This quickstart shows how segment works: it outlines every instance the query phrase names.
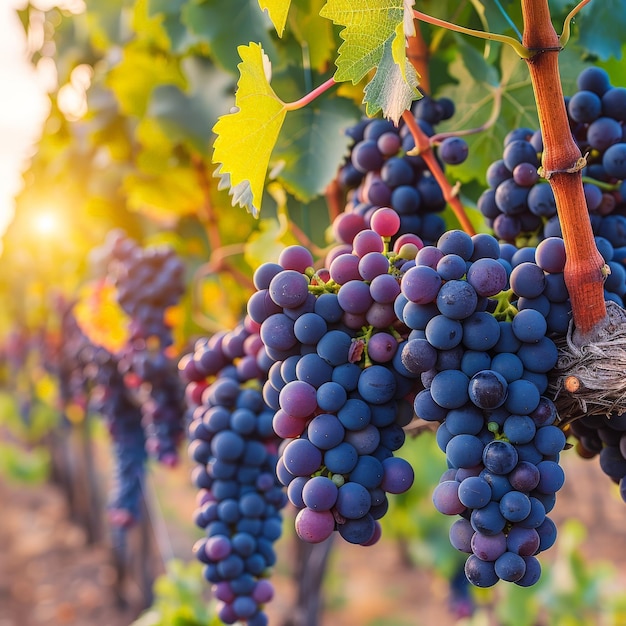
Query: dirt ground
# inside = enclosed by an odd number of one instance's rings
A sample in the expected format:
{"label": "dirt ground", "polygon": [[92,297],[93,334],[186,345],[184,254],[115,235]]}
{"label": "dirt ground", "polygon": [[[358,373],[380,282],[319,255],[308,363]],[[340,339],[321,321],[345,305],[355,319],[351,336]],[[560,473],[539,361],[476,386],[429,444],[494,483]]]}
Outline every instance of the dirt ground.
{"label": "dirt ground", "polygon": [[[92,546],[83,527],[69,518],[68,504],[60,488],[54,485],[25,486],[0,480],[0,626],[129,626],[141,609],[143,596],[138,576],[120,590],[107,534]],[[446,607],[447,585],[427,571],[407,568],[395,544],[384,540],[367,550],[338,541],[333,549],[329,572],[331,590],[327,594],[321,626],[414,626],[455,624],[455,619]],[[594,561],[607,560],[618,566],[619,575],[626,590],[626,504],[621,502],[595,463],[578,459],[573,454],[564,461],[567,479],[552,516],[557,524],[572,516],[582,519],[590,531],[582,550]],[[193,490],[181,489],[186,480],[186,468],[157,477],[163,518],[153,521],[161,546],[158,551],[189,559],[190,545],[198,534],[189,521],[193,505]],[[295,592],[290,563],[294,550],[293,539],[289,536],[278,543],[279,561],[274,579],[278,594],[268,608],[271,625],[283,625],[292,610]],[[123,609],[117,601],[120,591],[131,605]],[[163,533],[167,535],[167,548],[163,548]]]}

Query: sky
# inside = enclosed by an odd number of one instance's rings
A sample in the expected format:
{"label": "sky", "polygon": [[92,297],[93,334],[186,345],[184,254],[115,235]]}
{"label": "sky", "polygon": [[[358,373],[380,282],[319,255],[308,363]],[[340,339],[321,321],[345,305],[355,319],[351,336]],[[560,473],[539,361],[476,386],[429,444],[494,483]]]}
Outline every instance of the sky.
{"label": "sky", "polygon": [[27,44],[23,29],[13,9],[24,5],[23,0],[0,0],[0,236],[4,233],[13,216],[14,208],[13,196],[21,189],[21,174],[33,152],[48,110],[48,99],[34,69],[27,58]]}

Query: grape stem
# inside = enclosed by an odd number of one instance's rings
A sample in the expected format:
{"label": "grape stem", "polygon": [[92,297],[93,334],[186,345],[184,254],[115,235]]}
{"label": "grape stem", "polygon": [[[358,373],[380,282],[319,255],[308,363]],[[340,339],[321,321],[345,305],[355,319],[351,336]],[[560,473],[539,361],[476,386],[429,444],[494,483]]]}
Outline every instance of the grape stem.
{"label": "grape stem", "polygon": [[552,23],[547,0],[522,0],[521,5],[524,24],[523,44],[529,49],[537,50],[536,55],[527,60],[531,81],[533,87],[544,147],[542,168],[553,190],[565,245],[567,259],[564,274],[572,306],[573,320],[578,332],[584,336],[606,317],[602,271],[604,261],[596,246],[584,195],[581,170],[584,160],[571,134],[559,73],[558,58],[560,42]]}
{"label": "grape stem", "polygon": [[433,176],[441,188],[444,198],[450,205],[462,228],[465,232],[471,235],[475,235],[475,230],[465,211],[458,195],[458,187],[453,187],[448,180],[442,170],[431,148],[430,139],[422,130],[417,123],[411,112],[407,110],[403,113],[402,117],[409,129],[414,139],[415,145],[415,154],[419,154],[424,160]]}
{"label": "grape stem", "polygon": [[466,136],[482,132],[493,126],[497,121],[500,115],[501,109],[503,89],[500,86],[494,90],[494,95],[492,111],[489,118],[479,127],[468,129],[438,133],[429,138],[431,145],[436,145],[440,143],[445,139],[451,137],[457,137]]}
{"label": "grape stem", "polygon": [[298,100],[288,103],[283,103],[285,111],[291,111],[303,108],[318,97],[327,91],[337,83],[332,77]]}
{"label": "grape stem", "polygon": [[571,31],[571,22],[575,15],[587,4],[592,0],[581,0],[577,6],[573,8],[567,16],[564,21],[562,33],[559,38],[559,42],[561,47],[565,47],[569,40]]}
{"label": "grape stem", "polygon": [[521,58],[528,59],[534,55],[535,51],[528,48],[512,37],[500,34],[477,30],[464,27],[455,24],[429,15],[416,10],[412,13],[418,20],[453,31],[469,35],[491,41],[498,41],[511,46]]}

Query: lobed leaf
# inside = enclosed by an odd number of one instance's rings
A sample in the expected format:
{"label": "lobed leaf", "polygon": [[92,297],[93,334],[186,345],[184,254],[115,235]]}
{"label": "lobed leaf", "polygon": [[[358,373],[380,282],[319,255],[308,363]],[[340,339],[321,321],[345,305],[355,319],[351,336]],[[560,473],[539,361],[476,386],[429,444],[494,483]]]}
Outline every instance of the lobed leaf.
{"label": "lobed leaf", "polygon": [[[405,21],[405,17],[410,12],[411,0],[370,0],[363,2],[356,0],[328,0],[320,14],[337,24],[345,27],[340,34],[344,42],[340,45],[336,66],[335,80],[339,82],[350,81],[354,84],[358,82],[371,70],[377,69],[372,86],[366,91],[364,99],[368,112],[382,110],[384,115],[397,122],[399,118],[398,109],[406,110],[417,96],[417,74],[407,72],[406,57],[403,46],[405,40],[407,24],[413,22]],[[395,47],[396,55],[392,54],[392,45],[399,39],[401,43]],[[391,71],[393,76],[385,76]],[[402,52],[399,59],[398,50]]]}
{"label": "lobed leaf", "polygon": [[394,52],[394,45],[390,40],[386,43],[383,55],[373,78],[366,86],[364,100],[367,114],[372,117],[382,110],[385,116],[397,122],[404,111],[410,107],[413,100],[417,99],[419,95],[417,88],[419,81],[417,73],[412,65],[404,55],[404,36],[402,32],[401,37],[396,37],[394,41],[402,41],[402,55],[400,59]]}
{"label": "lobed leaf", "polygon": [[249,42],[258,42],[273,58],[277,53],[270,34],[271,23],[264,14],[259,15],[258,0],[188,0],[181,12],[181,21],[195,41],[207,45],[212,58],[219,67],[235,73],[238,62],[237,45],[245,45]]}
{"label": "lobed leaf", "polygon": [[326,0],[293,0],[291,4],[289,22],[290,30],[308,57],[311,67],[321,73],[325,70],[332,58],[337,46],[332,25],[326,20],[319,20],[319,13]]}
{"label": "lobed leaf", "polygon": [[271,154],[276,142],[286,114],[285,105],[276,95],[270,85],[266,70],[267,60],[260,45],[252,43],[247,46],[239,46],[238,51],[242,60],[238,67],[240,72],[235,100],[236,110],[219,118],[213,129],[217,136],[214,146],[213,162],[220,164],[215,174],[221,179],[219,188],[228,187],[234,203],[244,207],[257,217],[261,207],[264,182]]}
{"label": "lobed leaf", "polygon": [[626,29],[626,4],[621,0],[604,0],[600,2],[595,2],[582,9],[579,18],[580,29],[578,43],[590,52],[603,60],[607,60],[612,57],[622,59],[622,46]]}
{"label": "lobed leaf", "polygon": [[344,133],[348,128],[356,123],[363,113],[348,99],[335,97],[331,98],[321,97],[304,108],[289,113],[284,126],[284,131],[278,141],[273,157],[273,161],[282,161],[282,166],[277,177],[296,198],[306,202],[323,192],[336,175],[338,169],[348,152],[349,145],[352,140]]}
{"label": "lobed leaf", "polygon": [[280,37],[282,37],[284,30],[290,6],[291,0],[258,0],[260,8],[268,13],[270,19]]}

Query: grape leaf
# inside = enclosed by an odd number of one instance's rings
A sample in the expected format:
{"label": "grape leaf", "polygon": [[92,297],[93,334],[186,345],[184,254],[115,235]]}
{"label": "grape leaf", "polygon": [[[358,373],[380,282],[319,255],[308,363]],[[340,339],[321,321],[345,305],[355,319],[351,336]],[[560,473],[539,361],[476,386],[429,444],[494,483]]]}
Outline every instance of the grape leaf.
{"label": "grape leaf", "polygon": [[322,97],[302,109],[290,112],[273,155],[273,161],[282,161],[283,165],[277,177],[294,196],[303,201],[308,201],[325,190],[327,186],[334,178],[340,165],[348,151],[348,147],[352,140],[345,133],[346,129],[356,123],[363,113],[351,100],[336,97],[326,98]]}
{"label": "grape leaf", "polygon": [[130,336],[130,319],[117,302],[116,295],[117,291],[114,285],[104,279],[84,285],[80,290],[74,309],[76,320],[83,333],[88,337],[93,344],[104,347],[111,353],[117,353],[126,345]]}
{"label": "grape leaf", "polygon": [[123,187],[127,194],[127,205],[129,210],[139,212],[162,224],[171,225],[182,215],[196,215],[204,199],[193,170],[183,166],[173,166],[157,175],[141,172],[129,174],[124,178]]}
{"label": "grape leaf", "polygon": [[172,58],[164,55],[156,55],[150,50],[142,48],[139,44],[129,44],[125,49],[122,61],[115,66],[108,75],[107,82],[115,94],[122,112],[126,114],[140,117],[145,115],[152,91],[157,85],[168,84],[177,85],[182,88],[185,82],[178,65]]}
{"label": "grape leaf", "polygon": [[404,16],[403,0],[375,0],[364,3],[357,0],[328,0],[321,12],[322,16],[330,19],[336,24],[346,26],[340,33],[345,42],[340,46],[335,79],[339,82],[347,81],[358,82],[368,72],[377,66],[383,54],[385,43],[395,37],[396,27],[403,22]]}
{"label": "grape leaf", "polygon": [[282,37],[286,22],[291,0],[258,0],[260,8],[268,13],[270,19],[280,37]]}
{"label": "grape leaf", "polygon": [[319,20],[319,13],[326,0],[293,0],[290,10],[289,23],[290,30],[308,56],[311,67],[321,73],[330,61],[337,47],[332,25],[328,20]]}
{"label": "grape leaf", "polygon": [[[371,0],[365,3],[357,0],[328,0],[320,14],[339,25],[345,26],[340,35],[344,41],[340,46],[336,66],[335,80],[339,82],[350,81],[357,84],[370,70],[377,69],[383,62],[387,71],[390,69],[388,55],[395,65],[397,61],[391,54],[391,46],[400,29],[404,35],[405,21],[405,13],[411,3],[406,0]],[[374,77],[374,84],[365,95],[365,101],[371,111],[383,109],[383,114],[397,122],[397,101],[402,102],[402,110],[409,108],[415,96],[410,94],[414,94],[417,81],[412,79],[404,89],[399,89],[396,80],[386,80],[382,72]],[[395,72],[403,81],[404,63],[400,64]],[[391,94],[383,93],[391,89]]]}
{"label": "grape leaf", "polygon": [[[466,44],[459,40],[458,54],[448,69],[458,84],[445,86],[437,93],[438,97],[447,96],[456,103],[456,112],[452,119],[443,123],[437,128],[438,132],[455,132],[462,129],[478,128],[486,123],[492,113],[495,101],[501,97],[501,109],[494,124],[482,131],[465,137],[469,145],[470,156],[463,164],[446,168],[455,180],[467,181],[476,179],[484,183],[487,168],[503,149],[503,140],[508,132],[519,127],[539,128],[536,106],[526,62],[522,61],[510,47],[504,46],[501,51],[499,83],[493,84],[494,75],[488,67],[480,68],[481,56],[476,54],[470,54]],[[576,77],[584,66],[580,60],[580,51],[570,44],[559,56],[562,86],[565,94],[573,93]]]}
{"label": "grape leaf", "polygon": [[208,155],[212,138],[211,128],[219,116],[232,102],[232,79],[230,75],[217,69],[207,61],[199,57],[187,57],[182,62],[185,75],[190,84],[188,90],[184,91],[173,85],[161,85],[154,90],[147,113],[149,117],[156,119],[166,130],[171,143],[181,143],[185,142],[202,155]]}
{"label": "grape leaf", "polygon": [[440,90],[437,95],[451,98],[456,103],[456,112],[452,119],[436,129],[440,132],[453,132],[463,129],[479,128],[488,121],[497,99],[501,99],[501,108],[495,123],[487,129],[465,137],[469,145],[470,157],[461,165],[448,168],[455,178],[464,182],[473,179],[477,179],[484,183],[486,170],[496,155],[502,152],[504,138],[510,130],[522,126],[537,128],[538,122],[532,89],[526,65],[508,46],[503,47],[501,61],[501,76],[499,84],[493,85],[491,73],[487,70],[479,71],[476,66],[480,57],[476,56],[472,57],[472,72],[464,62],[465,45],[460,44],[458,55],[450,66],[450,74],[458,81],[458,85],[449,85]]}
{"label": "grape leaf", "polygon": [[258,0],[189,0],[182,10],[182,22],[197,39],[209,46],[212,58],[223,69],[235,73],[238,62],[237,45],[245,45],[249,42],[258,42],[273,59],[277,53],[268,29],[271,25],[269,19],[259,11]]}
{"label": "grape leaf", "polygon": [[256,216],[260,211],[265,178],[271,154],[276,142],[286,114],[284,103],[277,97],[270,85],[266,71],[266,63],[269,64],[260,45],[252,43],[248,46],[239,46],[238,51],[242,60],[239,66],[240,73],[235,100],[237,111],[220,117],[212,130],[218,135],[214,143],[213,162],[220,164],[215,174],[221,178],[219,188],[229,187],[234,203],[245,207]]}
{"label": "grape leaf", "polygon": [[160,15],[162,27],[170,41],[172,51],[176,53],[182,54],[198,41],[198,37],[192,33],[182,21],[182,9],[189,0],[147,0],[147,8],[149,16]]}
{"label": "grape leaf", "polygon": [[367,84],[364,91],[367,115],[372,117],[382,110],[385,116],[397,122],[405,110],[410,107],[411,102],[419,97],[417,87],[419,83],[418,76],[413,66],[406,58],[404,51],[404,45],[405,39],[402,25],[398,25],[400,31],[393,41],[400,41],[402,48],[402,58],[398,58],[394,51],[395,44],[389,39],[385,44],[383,54],[373,79]]}
{"label": "grape leaf", "polygon": [[590,52],[604,61],[612,57],[622,59],[622,45],[626,28],[626,5],[623,0],[604,0],[603,2],[591,4],[581,10],[578,22],[580,26],[578,43]]}
{"label": "grape leaf", "polygon": [[[613,57],[607,61],[598,63],[598,65],[604,68],[609,74],[611,76],[612,84],[617,86],[626,85],[626,64],[614,57]],[[622,48],[622,56],[626,54],[626,44]]]}

